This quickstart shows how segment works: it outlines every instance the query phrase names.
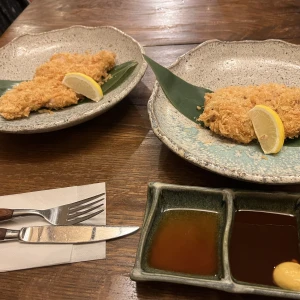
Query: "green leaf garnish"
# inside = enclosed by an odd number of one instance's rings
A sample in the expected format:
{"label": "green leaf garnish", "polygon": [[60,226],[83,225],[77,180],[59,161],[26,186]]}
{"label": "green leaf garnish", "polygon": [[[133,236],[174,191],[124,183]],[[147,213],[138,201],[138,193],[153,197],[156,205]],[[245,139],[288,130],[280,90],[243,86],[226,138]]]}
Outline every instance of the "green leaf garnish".
{"label": "green leaf garnish", "polygon": [[293,147],[300,147],[300,137],[292,139],[286,139],[284,142],[284,146]]}
{"label": "green leaf garnish", "polygon": [[[195,86],[185,81],[174,74],[168,69],[164,67],[157,63],[147,56],[143,55],[145,59],[153,71],[155,75],[157,80],[169,101],[171,102],[176,109],[188,118],[196,123],[202,123],[197,120],[203,111],[205,101],[204,97],[205,93],[211,93],[212,91],[208,89],[200,87]],[[290,147],[300,147],[300,137],[293,139],[286,139],[284,145]],[[197,107],[201,107],[201,110],[197,109]]]}
{"label": "green leaf garnish", "polygon": [[[132,72],[138,63],[135,61],[129,61],[119,65],[117,65],[108,72],[111,76],[108,80],[101,85],[101,88],[104,95],[105,95],[122,84],[129,76]],[[91,101],[91,100],[85,97],[76,105],[78,105],[83,104]]]}
{"label": "green leaf garnish", "polygon": [[14,86],[18,85],[21,81],[16,81],[4,80],[0,80],[0,96],[1,96],[6,92],[9,90],[11,90]]}
{"label": "green leaf garnish", "polygon": [[166,68],[160,65],[148,57],[149,56],[144,55],[145,59],[155,74],[156,78],[163,90],[166,96],[176,109],[188,118],[196,123],[201,123],[196,120],[203,111],[205,99],[204,98],[205,93],[211,93],[212,91],[208,89],[200,87],[195,86],[185,81],[174,74]]}
{"label": "green leaf garnish", "polygon": [[115,66],[109,73],[112,77],[106,81],[101,87],[102,88],[103,94],[105,94],[109,92],[121,84],[129,76],[138,63],[135,61],[129,61],[119,65]]}

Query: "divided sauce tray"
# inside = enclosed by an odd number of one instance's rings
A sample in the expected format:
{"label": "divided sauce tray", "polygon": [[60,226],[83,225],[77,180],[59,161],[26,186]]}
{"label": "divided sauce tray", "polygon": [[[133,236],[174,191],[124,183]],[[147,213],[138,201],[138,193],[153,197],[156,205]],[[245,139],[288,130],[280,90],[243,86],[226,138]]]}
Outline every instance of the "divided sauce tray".
{"label": "divided sauce tray", "polygon": [[[198,286],[221,290],[233,293],[252,294],[295,299],[300,299],[300,293],[274,286],[254,283],[250,283],[236,279],[232,273],[230,261],[230,245],[235,215],[237,211],[243,211],[264,212],[294,216],[296,221],[297,251],[299,254],[300,218],[299,212],[300,206],[300,193],[270,192],[251,191],[185,186],[167,184],[155,182],[148,185],[148,193],[143,225],[142,229],[134,267],[130,275],[131,279],[135,281],[157,281],[168,282]],[[218,269],[215,276],[205,275],[198,275],[171,271],[155,268],[149,264],[149,252],[164,212],[171,210],[188,210],[208,211],[217,213],[219,217],[219,223],[217,235],[217,261]],[[281,247],[286,247],[283,243]]]}

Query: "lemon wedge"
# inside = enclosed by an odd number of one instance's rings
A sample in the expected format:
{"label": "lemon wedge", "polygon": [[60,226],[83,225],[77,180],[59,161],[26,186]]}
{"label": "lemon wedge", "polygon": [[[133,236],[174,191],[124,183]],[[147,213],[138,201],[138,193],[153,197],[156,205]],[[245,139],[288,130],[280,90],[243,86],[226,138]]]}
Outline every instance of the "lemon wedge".
{"label": "lemon wedge", "polygon": [[63,84],[72,89],[75,93],[80,94],[92,100],[97,102],[103,98],[103,93],[101,88],[99,84],[92,78],[84,74],[80,73],[67,73],[64,78],[62,82]]}
{"label": "lemon wedge", "polygon": [[254,129],[256,135],[263,151],[266,154],[278,153],[281,149],[283,147],[285,135],[284,131],[284,127],[282,122],[278,114],[274,110],[267,106],[263,105],[257,105],[249,111],[248,114],[252,122]]}

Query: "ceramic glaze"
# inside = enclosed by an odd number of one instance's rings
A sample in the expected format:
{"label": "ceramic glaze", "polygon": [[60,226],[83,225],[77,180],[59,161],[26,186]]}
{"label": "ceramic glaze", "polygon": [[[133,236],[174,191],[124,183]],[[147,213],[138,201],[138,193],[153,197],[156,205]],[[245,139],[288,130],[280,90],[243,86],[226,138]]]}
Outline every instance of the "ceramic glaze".
{"label": "ceramic glaze", "polygon": [[[255,142],[247,145],[242,145],[217,135],[188,119],[177,110],[166,97],[157,81],[148,104],[148,110],[153,130],[157,137],[174,152],[188,161],[200,167],[237,179],[269,184],[300,183],[300,168],[299,164],[300,158],[299,147],[284,147],[277,155],[264,155],[259,144]],[[300,58],[299,54],[300,46],[291,44],[278,40],[225,42],[216,40],[212,40],[203,43],[182,56],[170,67],[171,71],[184,80],[192,84],[213,90],[232,85],[257,85],[265,83],[280,83],[289,86],[299,86],[300,68]]]}

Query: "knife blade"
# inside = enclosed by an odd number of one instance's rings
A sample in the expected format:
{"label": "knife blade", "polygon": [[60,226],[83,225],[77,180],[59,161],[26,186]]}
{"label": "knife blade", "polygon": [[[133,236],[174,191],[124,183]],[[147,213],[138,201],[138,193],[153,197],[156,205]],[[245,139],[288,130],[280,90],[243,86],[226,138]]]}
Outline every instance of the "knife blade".
{"label": "knife blade", "polygon": [[17,240],[21,242],[28,243],[58,244],[69,244],[88,243],[114,239],[130,234],[138,230],[139,226],[67,226],[53,226],[40,226],[24,227],[19,230],[13,230],[4,228],[0,228],[0,241],[10,241]]}

